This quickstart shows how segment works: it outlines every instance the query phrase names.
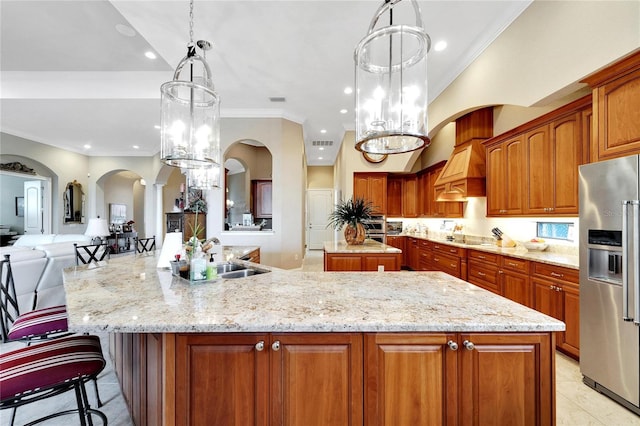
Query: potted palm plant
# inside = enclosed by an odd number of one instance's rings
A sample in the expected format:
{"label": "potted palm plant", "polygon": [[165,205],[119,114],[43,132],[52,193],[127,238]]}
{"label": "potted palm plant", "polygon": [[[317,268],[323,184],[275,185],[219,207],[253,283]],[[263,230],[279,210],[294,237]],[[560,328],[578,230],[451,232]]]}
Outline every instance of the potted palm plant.
{"label": "potted palm plant", "polygon": [[362,222],[371,218],[373,208],[372,203],[360,198],[351,198],[346,201],[341,201],[336,205],[335,209],[329,216],[329,225],[338,230],[345,226],[344,233],[347,244],[352,245],[360,245],[364,243],[365,237],[365,228]]}

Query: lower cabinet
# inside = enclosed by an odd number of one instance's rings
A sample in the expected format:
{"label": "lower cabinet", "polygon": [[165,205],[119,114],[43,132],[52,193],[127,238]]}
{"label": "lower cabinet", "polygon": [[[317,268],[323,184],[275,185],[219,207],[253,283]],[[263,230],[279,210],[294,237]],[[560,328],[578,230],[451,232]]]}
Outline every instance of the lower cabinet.
{"label": "lower cabinet", "polygon": [[435,333],[251,333],[111,334],[110,354],[135,425],[298,425],[302,426],[351,425],[508,425],[553,425],[555,420],[554,333]]}
{"label": "lower cabinet", "polygon": [[365,334],[365,425],[485,425],[489,424],[550,425],[555,424],[554,346],[552,334],[546,333],[502,334],[498,333],[422,334],[383,334]]}
{"label": "lower cabinet", "polygon": [[535,290],[535,309],[539,311],[562,321],[566,323],[566,331],[557,333],[557,344],[559,349],[575,358],[579,358],[580,317],[579,304],[579,280],[578,271],[553,265],[534,263],[532,280]]}
{"label": "lower cabinet", "polygon": [[324,252],[324,271],[378,271],[379,267],[383,267],[385,271],[400,271],[402,260],[402,253],[370,254],[328,253]]}
{"label": "lower cabinet", "polygon": [[175,387],[176,391],[175,424],[204,425],[339,425],[362,424],[362,334],[332,334],[181,334],[176,336]]}

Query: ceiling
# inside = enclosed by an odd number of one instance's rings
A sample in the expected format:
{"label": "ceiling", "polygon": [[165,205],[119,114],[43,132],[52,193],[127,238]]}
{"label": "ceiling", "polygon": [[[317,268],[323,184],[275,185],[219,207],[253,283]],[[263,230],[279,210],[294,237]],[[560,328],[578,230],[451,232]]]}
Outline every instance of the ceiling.
{"label": "ceiling", "polygon": [[[0,128],[2,132],[91,156],[151,156],[159,152],[160,85],[172,79],[174,69],[185,54],[189,35],[189,1],[81,1],[24,1],[0,0]],[[213,81],[220,96],[222,117],[282,117],[302,124],[308,165],[333,165],[344,133],[354,128],[353,95],[344,94],[345,87],[354,86],[353,50],[366,33],[373,15],[382,1],[363,0],[357,1],[311,0],[288,1],[196,0],[194,8],[194,40],[204,39],[213,42],[213,49],[207,52],[207,60],[213,72]],[[475,1],[420,1],[425,28],[434,43],[444,39],[449,46],[439,53],[432,48],[429,56],[429,99],[433,100],[530,4],[531,0]],[[394,22],[413,24],[411,2],[404,1],[394,8]],[[158,57],[153,61],[144,56],[148,50]],[[285,102],[271,102],[270,97],[284,97]]]}

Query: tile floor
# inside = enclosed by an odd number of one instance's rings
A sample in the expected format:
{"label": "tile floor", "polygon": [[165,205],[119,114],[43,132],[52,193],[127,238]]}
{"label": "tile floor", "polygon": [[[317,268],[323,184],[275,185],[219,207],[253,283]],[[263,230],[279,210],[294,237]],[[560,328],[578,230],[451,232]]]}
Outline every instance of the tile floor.
{"label": "tile floor", "polygon": [[[557,409],[557,424],[575,426],[599,425],[618,426],[640,425],[640,417],[583,384],[578,363],[572,359],[558,353],[556,357]],[[105,405],[101,409],[109,419],[109,426],[129,426],[133,424],[127,413],[126,407],[115,375],[109,359],[107,366],[98,379],[100,395]],[[69,392],[18,410],[15,425],[21,425],[43,413],[68,409],[75,406],[74,394]],[[311,251],[305,258],[301,269],[307,271],[323,271],[322,251]],[[77,417],[65,416],[42,424],[49,426],[53,425],[68,426],[77,424]],[[10,410],[2,410],[0,414],[0,426],[9,425]],[[0,345],[0,351],[4,352],[23,345],[14,343]],[[88,390],[90,403],[95,406],[93,386],[89,383]],[[102,336],[104,352],[107,353],[108,338]],[[33,409],[37,406],[37,412]]]}

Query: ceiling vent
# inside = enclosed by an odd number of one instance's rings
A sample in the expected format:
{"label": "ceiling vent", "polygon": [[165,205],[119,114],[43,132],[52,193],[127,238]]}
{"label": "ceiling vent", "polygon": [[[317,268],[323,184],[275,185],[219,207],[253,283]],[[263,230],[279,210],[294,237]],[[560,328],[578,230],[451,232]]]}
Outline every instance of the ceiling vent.
{"label": "ceiling vent", "polygon": [[269,100],[272,102],[281,103],[286,102],[286,98],[284,97],[269,97]]}
{"label": "ceiling vent", "polygon": [[333,141],[331,140],[315,140],[313,141],[312,142],[312,146],[331,146],[333,145]]}

